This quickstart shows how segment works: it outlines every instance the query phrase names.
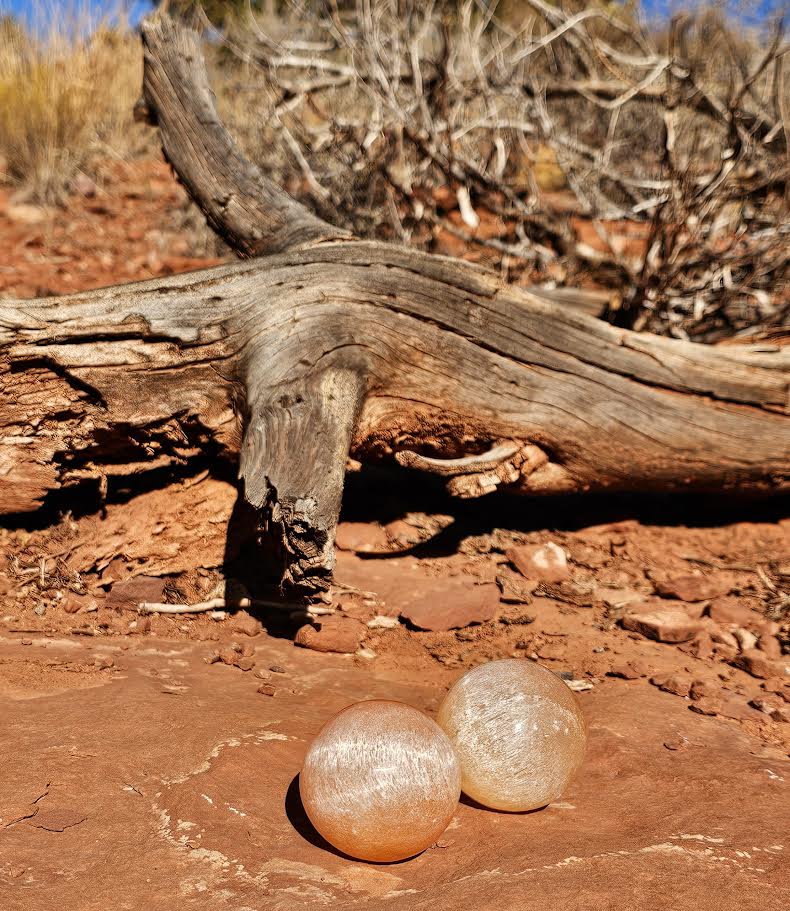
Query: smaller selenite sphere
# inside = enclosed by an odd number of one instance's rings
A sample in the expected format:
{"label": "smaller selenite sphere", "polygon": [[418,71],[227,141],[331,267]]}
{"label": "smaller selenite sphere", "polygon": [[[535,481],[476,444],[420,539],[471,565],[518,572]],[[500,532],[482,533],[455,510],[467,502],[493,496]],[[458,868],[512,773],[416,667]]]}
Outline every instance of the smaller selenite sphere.
{"label": "smaller selenite sphere", "polygon": [[453,817],[460,795],[460,768],[449,739],[435,722],[419,710],[396,701],[371,700],[353,704],[330,719],[310,745],[299,779],[300,794],[305,811],[318,832],[332,845],[345,854],[368,861],[389,863],[416,855],[437,840]]}
{"label": "smaller selenite sphere", "polygon": [[544,667],[525,659],[505,659],[484,664],[465,673],[451,688],[439,708],[437,720],[450,739],[460,762],[463,792],[480,804],[493,809],[515,812],[542,807],[561,796],[582,761],[586,737],[585,725],[576,697],[560,678]]}

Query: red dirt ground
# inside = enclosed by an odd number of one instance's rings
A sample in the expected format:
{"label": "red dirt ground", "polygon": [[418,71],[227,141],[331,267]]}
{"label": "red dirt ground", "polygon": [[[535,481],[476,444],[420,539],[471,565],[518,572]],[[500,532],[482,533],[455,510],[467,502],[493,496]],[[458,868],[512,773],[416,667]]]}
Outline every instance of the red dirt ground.
{"label": "red dirt ground", "polygon": [[[557,908],[784,909],[790,906],[787,830],[790,735],[790,526],[785,503],[691,498],[676,502],[635,499],[453,502],[438,491],[377,468],[350,476],[338,542],[337,585],[311,624],[303,609],[257,589],[251,611],[149,616],[138,611],[141,600],[185,605],[255,589],[243,547],[227,532],[236,495],[227,466],[212,466],[157,489],[116,491],[101,512],[44,516],[0,533],[0,907],[23,911],[59,906],[68,911],[107,908],[283,909],[320,907],[521,909],[538,905]],[[444,838],[418,858],[396,865],[364,865],[338,856],[309,828],[292,784],[310,739],[330,714],[354,700],[374,696],[403,699],[432,712],[457,674],[483,661],[511,655],[537,661],[564,676],[577,691],[591,730],[587,761],[568,794],[541,812],[520,815],[490,813],[464,802]],[[163,164],[140,162],[107,166],[95,195],[74,198],[68,209],[42,214],[0,196],[0,295],[16,296],[69,291],[208,265],[182,230],[188,203]],[[543,578],[531,555],[549,543],[561,549],[568,566],[559,579]]]}

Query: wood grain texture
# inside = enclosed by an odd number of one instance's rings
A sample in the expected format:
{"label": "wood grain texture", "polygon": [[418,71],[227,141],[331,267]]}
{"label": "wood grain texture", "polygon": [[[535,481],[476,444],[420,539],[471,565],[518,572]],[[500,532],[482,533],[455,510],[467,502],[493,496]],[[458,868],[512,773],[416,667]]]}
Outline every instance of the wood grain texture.
{"label": "wood grain texture", "polygon": [[493,273],[471,264],[382,243],[332,238],[332,231],[247,164],[215,116],[196,40],[160,18],[146,25],[146,99],[157,115],[167,154],[214,227],[241,252],[293,250],[211,270],[64,297],[2,302],[0,309],[0,513],[36,510],[52,493],[92,479],[101,487],[112,474],[128,476],[203,458],[238,458],[245,499],[259,511],[261,529],[281,553],[284,582],[315,589],[326,585],[334,564],[333,545],[348,452],[360,459],[392,460],[442,476],[455,495],[478,496],[498,488],[532,494],[594,490],[786,490],[790,484],[790,350],[740,347],[709,347],[624,331],[531,291],[505,285]]}

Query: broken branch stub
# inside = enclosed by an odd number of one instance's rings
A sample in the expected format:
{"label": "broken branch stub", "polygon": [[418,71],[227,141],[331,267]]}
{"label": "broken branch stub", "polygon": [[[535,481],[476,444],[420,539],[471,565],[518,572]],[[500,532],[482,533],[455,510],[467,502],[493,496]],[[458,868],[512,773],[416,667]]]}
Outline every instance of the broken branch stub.
{"label": "broken branch stub", "polygon": [[[0,513],[33,511],[61,490],[112,474],[128,476],[204,458],[239,458],[244,498],[258,511],[260,529],[279,550],[284,582],[313,590],[327,587],[334,561],[333,545],[347,459],[391,459],[444,476],[454,494],[473,497],[494,488],[537,494],[593,490],[787,490],[790,485],[790,350],[730,346],[713,348],[625,331],[504,282],[479,266],[390,245],[313,233],[313,216],[269,182],[234,180],[246,167],[222,171],[221,184],[234,192],[234,206],[213,207],[216,123],[210,116],[201,136],[203,95],[185,80],[203,69],[194,59],[178,70],[178,52],[198,45],[165,19],[146,24],[146,99],[153,108],[172,164],[210,211],[211,224],[241,250],[294,248],[282,253],[215,269],[63,297],[3,302],[0,308]],[[192,152],[172,140],[185,121],[190,124]],[[178,94],[150,88],[156,82],[179,86]],[[233,145],[226,159],[242,158]]]}

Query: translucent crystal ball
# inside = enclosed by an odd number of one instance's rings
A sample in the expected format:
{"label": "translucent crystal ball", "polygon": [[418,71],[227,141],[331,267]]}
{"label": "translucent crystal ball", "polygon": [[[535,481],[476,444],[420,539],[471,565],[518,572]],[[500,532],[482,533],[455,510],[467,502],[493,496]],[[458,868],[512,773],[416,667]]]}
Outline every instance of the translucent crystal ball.
{"label": "translucent crystal ball", "polygon": [[437,721],[452,742],[460,763],[463,792],[483,806],[506,811],[524,811],[544,806],[561,795],[582,761],[586,737],[585,725],[576,697],[560,678],[545,668],[527,659],[507,659],[487,663],[464,674],[452,687],[440,706]]}
{"label": "translucent crystal ball", "polygon": [[419,853],[436,841],[452,819],[460,794],[460,768],[447,736],[434,721],[417,709],[395,701],[373,700],[357,703],[341,711],[324,726],[309,748],[299,780],[300,795],[307,815],[319,833],[338,850],[362,860],[383,862],[401,860]]}

